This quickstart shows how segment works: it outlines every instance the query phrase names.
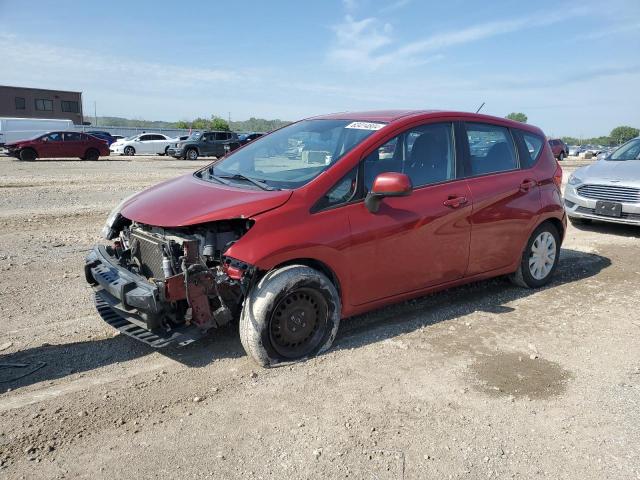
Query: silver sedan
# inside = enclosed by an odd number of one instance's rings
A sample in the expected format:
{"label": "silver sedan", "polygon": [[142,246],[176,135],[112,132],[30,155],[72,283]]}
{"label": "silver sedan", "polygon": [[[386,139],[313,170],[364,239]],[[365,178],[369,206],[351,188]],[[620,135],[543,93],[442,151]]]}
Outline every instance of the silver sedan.
{"label": "silver sedan", "polygon": [[569,177],[564,196],[566,211],[570,221],[575,224],[593,220],[626,224],[640,225],[640,136],[624,144],[603,159],[577,170]]}

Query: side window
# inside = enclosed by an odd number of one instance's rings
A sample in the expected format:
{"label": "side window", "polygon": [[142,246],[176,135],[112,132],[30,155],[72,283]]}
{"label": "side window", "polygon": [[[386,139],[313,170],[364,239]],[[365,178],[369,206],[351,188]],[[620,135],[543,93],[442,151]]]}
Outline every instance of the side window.
{"label": "side window", "polygon": [[58,132],[54,132],[49,134],[44,137],[45,138],[49,141],[55,142],[62,141],[62,134]]}
{"label": "side window", "polygon": [[64,135],[64,141],[80,141],[81,137],[80,133],[76,132],[65,132]]}
{"label": "side window", "polygon": [[358,167],[355,167],[332,187],[316,204],[313,209],[313,211],[321,210],[346,203],[353,199],[356,193],[357,181]]}
{"label": "side window", "polygon": [[35,109],[39,111],[53,111],[53,101],[48,99],[35,99]]}
{"label": "side window", "polygon": [[406,131],[390,140],[367,156],[364,160],[364,171],[365,189],[369,191],[376,176],[385,172],[398,172],[407,174],[410,178],[414,187],[418,187],[450,180],[455,178],[455,154],[453,128],[452,123],[439,123],[419,126]]}
{"label": "side window", "polygon": [[518,168],[518,164],[513,141],[511,134],[507,128],[496,125],[477,123],[467,123],[466,128],[470,153],[470,165],[471,175],[476,175],[513,170]]}
{"label": "side window", "polygon": [[534,165],[542,149],[544,140],[535,134],[520,131],[516,133],[521,137],[525,152],[520,149],[520,158],[522,167],[527,168]]}
{"label": "side window", "polygon": [[153,135],[143,135],[139,137],[139,141],[147,141],[152,140]]}
{"label": "side window", "polygon": [[162,135],[152,135],[153,138],[151,139],[154,140],[163,141],[167,139]]}

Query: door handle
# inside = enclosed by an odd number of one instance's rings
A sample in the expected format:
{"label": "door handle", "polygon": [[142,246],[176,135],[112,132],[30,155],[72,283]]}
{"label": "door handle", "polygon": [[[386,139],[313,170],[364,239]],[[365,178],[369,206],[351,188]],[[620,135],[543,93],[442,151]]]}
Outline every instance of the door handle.
{"label": "door handle", "polygon": [[520,185],[520,189],[522,192],[526,192],[530,190],[538,185],[538,183],[536,180],[526,179],[525,178]]}
{"label": "door handle", "polygon": [[458,208],[468,203],[468,202],[467,198],[463,196],[459,196],[451,195],[448,199],[443,202],[444,206],[446,206],[452,208]]}

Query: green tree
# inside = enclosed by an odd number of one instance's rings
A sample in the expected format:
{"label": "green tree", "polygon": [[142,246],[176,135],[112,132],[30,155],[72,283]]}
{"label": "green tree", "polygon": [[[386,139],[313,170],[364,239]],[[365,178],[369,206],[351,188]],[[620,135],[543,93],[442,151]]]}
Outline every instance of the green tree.
{"label": "green tree", "polygon": [[612,140],[620,144],[625,142],[640,135],[640,131],[639,129],[627,126],[618,126],[611,131],[610,136]]}
{"label": "green tree", "polygon": [[524,113],[520,112],[512,112],[506,116],[506,118],[512,120],[524,123],[527,123],[528,117]]}
{"label": "green tree", "polygon": [[199,117],[195,119],[191,122],[191,124],[192,128],[198,130],[208,130],[210,127],[210,122],[208,119]]}
{"label": "green tree", "polygon": [[221,118],[212,115],[210,124],[210,128],[213,130],[230,131],[230,127],[227,121]]}
{"label": "green tree", "polygon": [[189,122],[185,121],[177,121],[175,124],[175,128],[182,129],[189,129],[190,127]]}

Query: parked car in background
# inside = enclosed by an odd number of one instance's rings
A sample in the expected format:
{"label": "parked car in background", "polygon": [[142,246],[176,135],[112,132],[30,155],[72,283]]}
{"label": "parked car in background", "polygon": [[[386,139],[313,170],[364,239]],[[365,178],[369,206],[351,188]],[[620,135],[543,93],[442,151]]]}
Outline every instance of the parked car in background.
{"label": "parked car in background", "polygon": [[0,117],[0,147],[21,140],[31,139],[49,132],[57,130],[71,130],[75,127],[71,120],[61,119],[46,119],[18,118]]}
{"label": "parked car in background", "polygon": [[112,135],[112,136],[115,140],[116,141],[122,140],[126,138],[125,136],[121,135]]}
{"label": "parked car in background", "polygon": [[568,155],[569,149],[567,145],[563,141],[559,139],[549,139],[548,141],[552,151],[555,157],[560,161],[564,160],[564,158]]}
{"label": "parked car in background", "polygon": [[113,154],[132,156],[138,154],[150,154],[161,155],[166,154],[169,145],[176,140],[163,134],[155,133],[144,133],[129,137],[111,144],[110,149]]}
{"label": "parked car in background", "polygon": [[93,131],[86,131],[85,133],[101,139],[107,142],[108,145],[110,145],[116,141],[116,139],[109,132],[92,130]]}
{"label": "parked car in background", "polygon": [[167,154],[180,159],[196,160],[199,156],[215,156],[219,158],[238,148],[241,144],[236,133],[225,131],[207,131],[203,132],[192,133],[186,140],[178,142],[167,150]]}
{"label": "parked car in background", "polygon": [[252,133],[248,133],[238,134],[238,137],[241,144],[242,145],[246,144],[264,135],[264,133],[254,132]]}
{"label": "parked car in background", "polygon": [[[508,274],[518,286],[536,288],[548,284],[557,266],[566,225],[560,190],[562,172],[541,130],[531,125],[491,116],[458,112],[386,111],[327,115],[294,123],[256,140],[192,174],[177,177],[124,200],[108,217],[102,233],[113,244],[95,246],[86,259],[84,273],[95,294],[96,309],[104,320],[122,332],[155,347],[191,342],[237,319],[241,342],[249,356],[263,366],[310,357],[328,349],[336,336],[341,319],[410,298],[481,279]],[[295,154],[291,145],[302,146]]]}
{"label": "parked car in background", "polygon": [[571,222],[575,224],[589,222],[594,220],[617,223],[640,225],[640,137],[629,141],[616,149],[603,159],[592,164],[578,169],[569,177],[565,192],[564,200],[567,213]]}
{"label": "parked car in background", "polygon": [[38,158],[57,158],[78,157],[84,160],[89,160],[93,161],[98,160],[100,156],[109,156],[109,147],[105,141],[84,133],[68,131],[58,131],[36,136],[33,139],[23,140],[5,145],[10,155],[25,161],[32,161]]}
{"label": "parked car in background", "polygon": [[568,146],[568,156],[579,156],[579,154],[583,151],[581,146],[577,145],[571,145],[573,146]]}

